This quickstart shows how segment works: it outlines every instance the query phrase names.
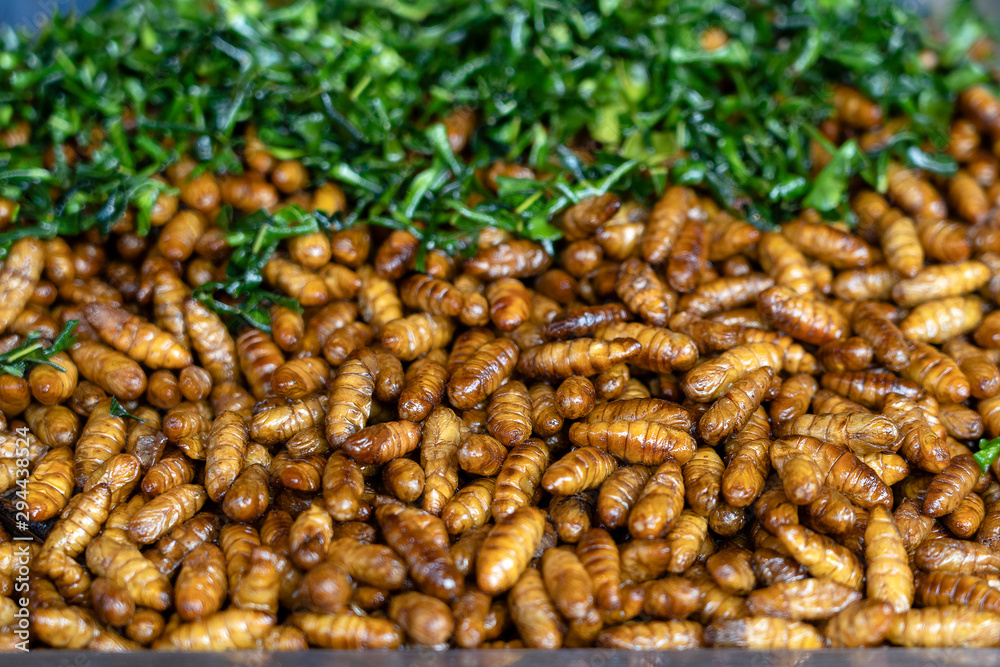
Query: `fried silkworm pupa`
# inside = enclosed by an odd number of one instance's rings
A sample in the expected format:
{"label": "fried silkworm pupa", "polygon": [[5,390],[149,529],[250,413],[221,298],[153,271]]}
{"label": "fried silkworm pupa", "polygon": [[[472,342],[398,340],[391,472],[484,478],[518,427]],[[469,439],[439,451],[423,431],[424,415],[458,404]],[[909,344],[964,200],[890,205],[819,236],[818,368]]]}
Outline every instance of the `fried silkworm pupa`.
{"label": "fried silkworm pupa", "polygon": [[725,437],[743,428],[762,401],[774,376],[774,370],[768,366],[751,371],[743,378],[734,383],[725,394],[702,415],[698,425],[699,434],[709,445],[716,445]]}
{"label": "fried silkworm pupa", "polygon": [[718,648],[731,647],[758,649],[814,649],[823,647],[824,639],[815,628],[807,623],[766,616],[760,616],[735,620],[717,621],[706,627],[704,631],[705,644]]}

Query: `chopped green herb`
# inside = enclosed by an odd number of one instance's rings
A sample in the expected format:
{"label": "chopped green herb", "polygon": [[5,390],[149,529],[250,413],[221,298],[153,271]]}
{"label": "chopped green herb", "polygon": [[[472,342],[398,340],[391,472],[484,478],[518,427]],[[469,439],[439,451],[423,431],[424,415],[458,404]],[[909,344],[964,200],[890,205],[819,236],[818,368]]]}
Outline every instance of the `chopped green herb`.
{"label": "chopped green herb", "polygon": [[989,440],[982,438],[978,444],[978,449],[973,455],[974,459],[976,460],[984,474],[1000,454],[1000,438],[996,438]]}
{"label": "chopped green herb", "polygon": [[143,422],[148,420],[136,416],[130,413],[118,403],[117,398],[112,397],[109,411],[112,416],[123,418],[127,418]]}
{"label": "chopped green herb", "polygon": [[[102,4],[84,17],[57,17],[36,35],[0,30],[0,130],[27,122],[30,141],[0,151],[0,194],[18,202],[18,226],[0,234],[0,253],[24,233],[46,238],[97,228],[105,233],[131,207],[139,234],[150,231],[150,208],[167,185],[153,177],[185,154],[214,172],[238,172],[243,133],[250,124],[276,158],[302,160],[314,181],[333,180],[343,187],[352,205],[340,224],[368,223],[419,232],[420,255],[435,247],[454,254],[472,248],[478,231],[493,225],[548,244],[560,235],[551,218],[567,202],[605,188],[646,202],[670,181],[704,187],[725,207],[769,229],[811,205],[828,217],[846,217],[847,184],[858,175],[883,192],[888,156],[939,174],[955,171],[954,161],[941,154],[955,97],[963,87],[989,80],[989,64],[969,60],[968,45],[993,30],[962,1],[941,35],[932,34],[918,15],[895,0],[860,0],[841,4],[818,0],[629,0],[516,0],[469,3],[458,0],[346,0],[336,3],[302,0],[283,6],[240,0],[127,0]],[[885,118],[906,117],[908,128],[879,152],[865,155],[852,141],[833,151],[833,160],[817,174],[809,150],[830,114],[832,83],[849,84],[880,103]],[[275,246],[273,229],[260,239],[253,225],[270,225],[268,215],[253,215],[235,233],[242,254],[225,282],[202,290],[198,298],[241,321],[264,327],[264,304],[274,296],[261,292],[257,271]],[[443,120],[461,106],[476,110],[478,128],[462,155],[452,154]],[[536,177],[489,191],[477,175],[497,159],[526,163]],[[52,146],[67,143],[87,151],[87,159],[70,160]],[[710,46],[700,41],[709,29],[723,38]],[[937,54],[938,66],[926,68],[923,53]],[[232,304],[210,294],[224,292]]]}
{"label": "chopped green herb", "polygon": [[42,337],[40,332],[36,330],[29,333],[20,345],[9,351],[0,355],[0,374],[8,374],[21,377],[35,365],[42,364],[51,366],[65,373],[64,368],[50,360],[52,356],[69,348],[76,342],[77,336],[73,332],[79,320],[68,320],[55,340],[50,343]]}
{"label": "chopped green herb", "polygon": [[228,317],[233,327],[243,323],[270,332],[270,318],[267,307],[268,302],[280,304],[301,312],[301,307],[296,300],[276,294],[262,287],[264,267],[281,240],[320,231],[320,217],[326,227],[335,223],[330,219],[305,212],[296,204],[272,214],[263,209],[230,223],[227,211],[220,215],[218,222],[227,233],[226,241],[234,250],[226,268],[226,277],[223,281],[205,283],[194,291],[195,298],[219,313]]}

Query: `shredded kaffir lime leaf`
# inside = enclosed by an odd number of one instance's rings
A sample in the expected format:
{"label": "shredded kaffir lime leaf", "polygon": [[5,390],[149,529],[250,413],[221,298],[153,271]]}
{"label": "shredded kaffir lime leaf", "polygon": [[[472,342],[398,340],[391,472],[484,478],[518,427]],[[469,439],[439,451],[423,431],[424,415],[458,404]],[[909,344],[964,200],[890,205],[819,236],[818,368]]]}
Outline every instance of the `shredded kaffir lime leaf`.
{"label": "shredded kaffir lime leaf", "polygon": [[974,459],[976,460],[984,474],[1000,454],[1000,438],[996,438],[988,440],[984,438],[979,441],[978,445],[978,449],[973,455]]}
{"label": "shredded kaffir lime leaf", "polygon": [[[28,142],[0,150],[0,194],[18,203],[17,227],[0,232],[0,253],[25,234],[48,238],[96,228],[105,233],[130,209],[138,232],[147,233],[155,198],[170,187],[153,177],[184,155],[215,173],[238,173],[243,133],[250,124],[275,158],[301,160],[314,183],[331,180],[342,186],[352,205],[338,226],[361,222],[409,230],[421,241],[418,269],[427,250],[468,251],[482,228],[495,226],[548,245],[560,235],[552,216],[568,203],[604,189],[647,202],[670,182],[697,185],[711,192],[722,206],[767,229],[812,206],[828,218],[852,219],[845,205],[849,180],[859,177],[883,192],[889,156],[933,173],[951,174],[956,163],[942,152],[956,92],[989,79],[988,67],[967,57],[970,45],[990,29],[963,2],[940,36],[930,33],[921,17],[893,0],[861,0],[833,3],[822,0],[672,0],[489,0],[472,4],[459,0],[302,0],[278,7],[259,0],[128,0],[104,3],[84,17],[56,17],[35,35],[0,28],[0,130],[28,127]],[[825,141],[817,127],[831,116],[831,84],[851,85],[881,105],[885,118],[905,117],[908,127],[875,154],[865,154],[852,140],[833,150],[831,162],[819,171],[810,156],[810,143]],[[249,216],[237,247],[250,271],[201,291],[202,301],[261,327],[263,305],[272,300],[253,273],[275,244],[258,245],[251,225],[271,226],[269,216]],[[531,166],[536,178],[489,191],[476,174],[499,158]],[[459,107],[475,110],[478,128],[462,156],[453,155],[442,120]],[[45,152],[62,143],[88,148],[88,160],[69,161],[60,150]],[[725,37],[710,46],[701,41],[706,33]],[[935,55],[937,66],[925,66],[927,53]],[[222,290],[234,303],[214,298]]]}
{"label": "shredded kaffir lime leaf", "polygon": [[36,330],[29,333],[21,344],[7,352],[0,355],[0,374],[9,374],[18,377],[23,377],[33,366],[42,364],[51,366],[64,373],[64,368],[51,361],[52,356],[69,348],[78,340],[74,330],[79,320],[69,320],[65,324],[55,340],[50,343],[42,338],[41,332]]}
{"label": "shredded kaffir lime leaf", "polygon": [[130,413],[122,406],[120,404],[117,399],[113,397],[109,407],[109,413],[113,416],[121,418],[127,418],[142,422],[148,421],[147,420]]}

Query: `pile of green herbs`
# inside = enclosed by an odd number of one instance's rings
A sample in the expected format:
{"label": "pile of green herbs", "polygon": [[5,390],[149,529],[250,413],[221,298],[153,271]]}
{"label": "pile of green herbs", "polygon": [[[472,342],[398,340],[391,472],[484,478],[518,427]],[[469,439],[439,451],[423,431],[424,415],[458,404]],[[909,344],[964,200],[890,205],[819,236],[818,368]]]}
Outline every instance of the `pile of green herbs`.
{"label": "pile of green herbs", "polygon": [[[282,236],[363,222],[410,230],[429,248],[463,251],[486,225],[503,228],[547,244],[560,236],[551,219],[564,205],[607,189],[647,201],[671,182],[699,185],[762,228],[773,226],[809,206],[843,219],[849,181],[857,175],[882,190],[889,156],[943,174],[956,169],[952,159],[940,154],[957,91],[990,78],[987,67],[967,59],[967,48],[988,29],[963,6],[944,36],[933,36],[919,17],[891,0],[730,0],[484,0],[303,0],[282,6],[258,0],[127,0],[102,5],[83,17],[57,17],[33,35],[0,28],[0,130],[26,120],[32,129],[28,145],[0,151],[0,194],[19,202],[17,225],[0,233],[0,253],[18,237],[71,235],[95,226],[105,232],[131,206],[141,234],[149,231],[149,208],[166,185],[152,177],[186,153],[214,172],[239,172],[243,130],[252,123],[276,157],[301,159],[315,181],[336,180],[350,197],[351,209],[344,217],[256,215],[232,222],[230,240],[242,253],[223,287],[233,302],[265,302],[257,271]],[[809,142],[823,140],[816,128],[830,113],[830,83],[849,83],[880,102],[887,118],[906,115],[910,125],[881,154],[863,155],[853,141],[831,148],[835,158],[817,176],[809,158]],[[458,107],[474,108],[481,124],[464,155],[452,155],[441,120]],[[539,179],[502,179],[498,194],[485,190],[475,173],[498,158],[533,166]],[[44,149],[69,141],[86,146],[96,124],[106,137],[89,158],[70,165],[57,150],[55,166],[43,167]],[[698,35],[715,25],[731,36],[724,48],[703,51]],[[921,51],[936,52],[940,65],[930,72],[921,65]],[[218,310],[229,303],[207,299]]]}

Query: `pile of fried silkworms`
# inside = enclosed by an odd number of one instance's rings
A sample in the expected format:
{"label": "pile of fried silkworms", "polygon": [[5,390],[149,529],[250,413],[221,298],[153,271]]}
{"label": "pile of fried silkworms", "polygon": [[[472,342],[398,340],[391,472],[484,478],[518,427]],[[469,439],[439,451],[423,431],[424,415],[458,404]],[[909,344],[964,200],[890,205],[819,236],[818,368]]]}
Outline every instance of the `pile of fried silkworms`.
{"label": "pile of fried silkworms", "polygon": [[[270,333],[225,321],[191,292],[223,276],[231,249],[215,215],[224,204],[241,214],[293,204],[331,214],[351,206],[335,183],[312,184],[302,163],[276,159],[248,132],[243,175],[212,175],[185,159],[163,174],[180,195],[160,194],[145,237],[128,214],[105,236],[18,240],[0,268],[0,411],[0,487],[34,541],[0,540],[0,643],[17,647],[20,608],[28,608],[31,646],[117,651],[151,648],[186,650],[433,647],[682,649],[700,647],[1000,646],[1000,472],[989,447],[973,458],[980,437],[1000,435],[1000,239],[998,161],[1000,102],[978,87],[961,95],[948,149],[961,168],[947,180],[891,163],[886,196],[861,188],[852,194],[855,230],[806,212],[777,231],[763,232],[685,186],[672,186],[650,207],[605,193],[571,205],[553,222],[565,233],[554,257],[537,243],[487,229],[470,259],[419,251],[415,235],[362,224],[288,238],[262,269],[266,285],[292,300],[270,306]],[[855,95],[822,130],[835,142],[856,136],[868,148],[889,140],[894,128]],[[528,168],[499,162],[482,177],[487,188]],[[71,320],[76,338],[59,351],[53,342]]]}

